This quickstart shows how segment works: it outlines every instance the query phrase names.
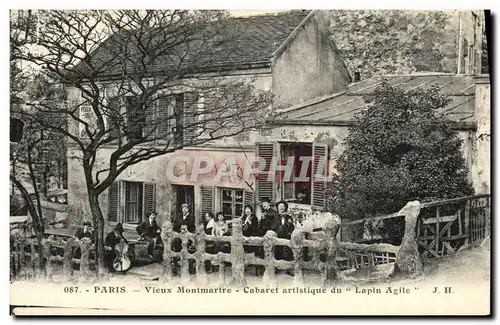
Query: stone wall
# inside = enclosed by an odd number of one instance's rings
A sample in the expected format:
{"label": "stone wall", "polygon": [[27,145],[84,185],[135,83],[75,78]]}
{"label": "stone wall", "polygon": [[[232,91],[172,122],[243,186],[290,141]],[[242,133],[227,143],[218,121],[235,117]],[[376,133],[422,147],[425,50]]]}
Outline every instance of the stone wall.
{"label": "stone wall", "polygon": [[[436,72],[457,73],[459,62],[457,56],[462,49],[459,42],[465,37],[469,46],[474,44],[474,49],[481,53],[483,24],[484,18],[481,11],[476,10],[473,15],[472,10],[434,11],[378,10],[333,10],[331,14],[331,37],[348,67],[350,73],[353,77],[355,72],[359,72],[362,79],[368,78],[374,75],[393,74],[407,74],[417,72]],[[477,60],[479,74],[481,60]],[[479,24],[474,20],[474,14],[478,17]],[[469,63],[466,57],[464,62]]]}

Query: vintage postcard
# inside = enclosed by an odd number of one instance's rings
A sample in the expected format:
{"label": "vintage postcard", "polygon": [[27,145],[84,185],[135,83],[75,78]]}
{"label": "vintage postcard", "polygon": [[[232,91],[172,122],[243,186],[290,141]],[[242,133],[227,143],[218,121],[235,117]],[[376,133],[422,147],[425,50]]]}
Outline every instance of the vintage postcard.
{"label": "vintage postcard", "polygon": [[491,315],[490,222],[490,94],[489,55],[491,27],[489,10],[166,10],[25,10],[10,10],[10,315]]}

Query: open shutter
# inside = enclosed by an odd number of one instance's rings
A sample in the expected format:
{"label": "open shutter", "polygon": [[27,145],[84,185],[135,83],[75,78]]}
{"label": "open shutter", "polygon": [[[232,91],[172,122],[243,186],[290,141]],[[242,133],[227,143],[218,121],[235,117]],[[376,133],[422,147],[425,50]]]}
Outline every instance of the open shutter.
{"label": "open shutter", "polygon": [[205,213],[210,212],[214,213],[213,209],[214,191],[214,187],[206,186],[201,186],[201,210],[203,217],[200,219],[203,220],[204,218]]}
{"label": "open shutter", "polygon": [[121,113],[122,101],[120,97],[109,98],[108,107],[108,118],[109,138],[115,141],[120,138],[121,120]]}
{"label": "open shutter", "polygon": [[149,99],[146,104],[145,109],[145,117],[144,136],[148,138],[149,139],[153,139],[157,136],[154,133],[154,129],[156,125],[156,112],[157,100],[155,99]]}
{"label": "open shutter", "polygon": [[255,210],[254,201],[254,193],[253,191],[245,190],[244,193],[244,204],[245,206],[249,206],[254,210]]}
{"label": "open shutter", "polygon": [[279,145],[275,142],[276,143],[256,143],[256,151],[257,157],[263,158],[266,163],[265,169],[255,175],[256,177],[256,184],[257,200],[261,203],[263,199],[268,198],[272,201],[276,200],[277,186],[276,178],[274,179],[268,180],[269,173],[271,165],[272,158],[276,155],[279,149]]}
{"label": "open shutter", "polygon": [[169,140],[173,138],[174,131],[172,128],[175,124],[174,110],[174,106],[176,103],[174,96],[161,96],[158,100],[157,111],[156,109],[157,127],[157,135],[159,144],[166,144]]}
{"label": "open shutter", "polygon": [[109,186],[108,191],[108,221],[113,222],[118,222],[119,218],[120,211],[119,206],[119,186],[120,182],[119,181],[115,181]]}
{"label": "open shutter", "polygon": [[194,92],[188,92],[184,94],[184,125],[183,123],[184,129],[184,143],[187,145],[191,144],[192,142],[196,140],[196,113],[198,110],[198,93]]}
{"label": "open shutter", "polygon": [[328,149],[327,145],[323,144],[313,144],[313,161],[312,172],[311,197],[311,201],[313,210],[318,210],[323,211],[325,204],[325,197],[327,173],[327,165]]}
{"label": "open shutter", "polygon": [[150,213],[156,212],[156,184],[154,183],[145,183],[147,182],[143,183],[143,219],[147,217]]}

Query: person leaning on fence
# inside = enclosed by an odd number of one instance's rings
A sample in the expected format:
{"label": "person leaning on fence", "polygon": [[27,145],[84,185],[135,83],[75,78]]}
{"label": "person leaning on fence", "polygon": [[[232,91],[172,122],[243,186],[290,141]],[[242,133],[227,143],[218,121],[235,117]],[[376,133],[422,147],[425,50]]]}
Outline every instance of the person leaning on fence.
{"label": "person leaning on fence", "polygon": [[271,208],[270,201],[267,197],[262,202],[262,212],[261,217],[258,224],[258,236],[264,236],[269,230],[276,231],[277,227],[277,214],[275,210]]}
{"label": "person leaning on fence", "polygon": [[[94,239],[94,233],[91,222],[87,221],[83,222],[83,227],[79,227],[76,231],[74,235],[78,240],[82,240],[84,238],[89,238],[93,243]],[[80,247],[75,247],[74,250],[73,255],[74,253],[74,258],[79,259],[81,258],[81,251]]]}
{"label": "person leaning on fence", "polygon": [[[244,214],[242,217],[242,231],[244,236],[248,237],[259,236],[259,230],[258,226],[259,222],[257,218],[254,213],[252,206],[246,206],[244,210]],[[244,245],[245,253],[255,253],[255,247],[253,246]]]}
{"label": "person leaning on fence", "polygon": [[184,203],[181,207],[181,213],[180,213],[176,215],[174,220],[173,221],[173,229],[176,233],[181,231],[181,227],[182,225],[186,225],[187,227],[187,231],[191,233],[195,233],[195,219],[194,215],[190,212],[190,208],[188,204]]}
{"label": "person leaning on fence", "polygon": [[141,222],[136,228],[137,233],[145,240],[148,242],[147,251],[150,259],[153,260],[153,252],[156,245],[161,245],[162,241],[160,235],[161,231],[156,221],[156,213],[152,212],[147,219]]}
{"label": "person leaning on fence", "polygon": [[[294,229],[293,219],[288,213],[288,202],[282,201],[277,203],[278,213],[278,220],[277,227],[276,231],[278,238],[291,239],[291,235]],[[293,260],[293,253],[288,246],[276,246],[275,253],[276,259],[281,259],[289,261]]]}
{"label": "person leaning on fence", "polygon": [[112,231],[107,234],[104,241],[105,249],[104,259],[106,267],[107,267],[109,272],[114,272],[113,266],[113,262],[116,257],[116,253],[115,249],[116,245],[122,242],[127,243],[127,239],[123,235],[124,230],[122,224],[118,222]]}
{"label": "person leaning on fence", "polygon": [[[213,213],[211,212],[207,212],[204,216],[204,220],[203,224],[205,233],[207,235],[212,235],[213,233],[213,228],[215,224],[215,217]],[[212,241],[206,241],[206,253],[211,254],[215,254],[216,252],[215,247],[215,243]],[[212,272],[213,268],[212,264],[210,260],[206,260],[205,263],[205,268],[208,273]]]}

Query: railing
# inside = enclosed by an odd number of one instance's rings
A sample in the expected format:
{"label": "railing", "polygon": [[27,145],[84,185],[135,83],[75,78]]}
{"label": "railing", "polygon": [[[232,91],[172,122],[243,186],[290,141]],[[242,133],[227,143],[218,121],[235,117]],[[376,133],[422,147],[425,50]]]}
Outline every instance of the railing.
{"label": "railing", "polygon": [[[263,285],[275,285],[276,279],[275,270],[294,270],[294,283],[299,285],[304,283],[304,271],[310,270],[320,274],[324,284],[332,283],[339,278],[339,272],[343,270],[371,267],[381,264],[395,263],[394,271],[406,274],[418,274],[422,268],[421,260],[449,254],[484,240],[489,234],[490,196],[486,195],[420,204],[416,201],[408,203],[402,210],[394,214],[350,222],[341,224],[338,219],[328,220],[321,232],[307,233],[302,229],[294,229],[290,239],[278,238],[274,231],[268,231],[264,237],[245,237],[242,233],[241,219],[235,219],[233,223],[233,232],[231,236],[214,236],[206,235],[202,225],[198,226],[196,233],[182,232],[174,232],[172,224],[168,221],[163,224],[161,236],[164,243],[162,269],[162,278],[166,281],[173,280],[175,264],[180,267],[179,274],[181,280],[190,279],[190,273],[196,273],[196,278],[201,281],[208,281],[204,263],[209,260],[212,265],[218,266],[218,278],[220,282],[226,282],[227,265],[231,266],[231,284],[242,285],[246,283],[245,274],[245,267],[251,265],[264,266]],[[63,274],[63,280],[77,279],[86,280],[93,274],[91,267],[95,262],[91,255],[96,253],[90,239],[86,238],[79,240],[73,237],[63,243],[48,239],[42,239],[41,256],[35,238],[26,238],[16,239],[11,237],[11,278],[28,277],[44,277],[52,280],[59,269]],[[385,243],[357,243],[340,241],[338,234],[341,228],[376,220],[398,220],[394,218],[399,218],[403,223],[404,234],[400,240],[400,245]],[[289,247],[293,259],[276,259],[274,251],[277,247]],[[221,250],[214,254],[207,252],[207,243],[213,243],[219,246],[230,246],[230,252]],[[245,253],[245,247],[252,247],[262,250],[263,254]],[[74,251],[79,248],[81,252],[81,259],[73,258]],[[79,265],[79,271],[76,270],[75,265]]]}

